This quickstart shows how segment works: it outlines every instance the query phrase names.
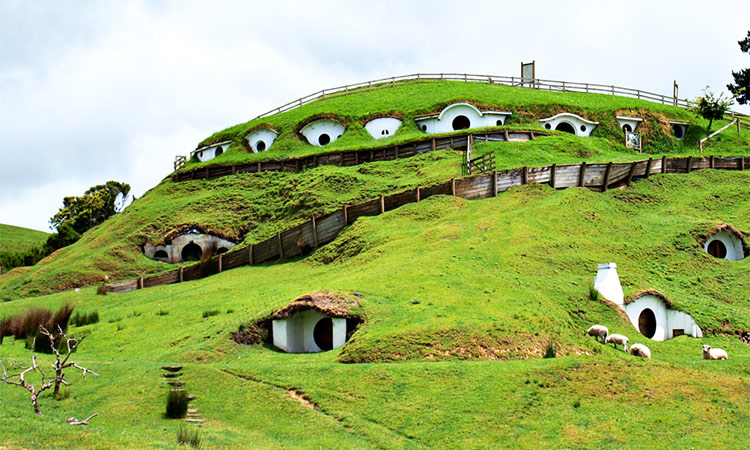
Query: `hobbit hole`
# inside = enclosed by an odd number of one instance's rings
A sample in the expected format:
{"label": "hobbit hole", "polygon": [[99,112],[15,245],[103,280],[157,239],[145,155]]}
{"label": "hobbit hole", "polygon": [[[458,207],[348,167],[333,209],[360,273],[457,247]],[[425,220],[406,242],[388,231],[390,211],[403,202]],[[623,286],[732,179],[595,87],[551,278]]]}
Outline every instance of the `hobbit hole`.
{"label": "hobbit hole", "polygon": [[561,122],[556,126],[555,130],[572,134],[576,135],[575,130],[571,124],[566,122]]}
{"label": "hobbit hole", "polygon": [[453,130],[460,130],[467,129],[471,127],[471,122],[466,116],[460,115],[456,117],[455,117],[452,122],[452,126]]}
{"label": "hobbit hole", "polygon": [[738,261],[744,259],[746,252],[746,244],[740,232],[729,225],[725,224],[716,228],[705,242],[703,247],[705,251],[715,258],[722,259],[726,259],[732,261]]}
{"label": "hobbit hole", "polygon": [[572,134],[583,137],[589,137],[590,135],[599,124],[598,122],[591,121],[575,114],[569,113],[560,113],[556,115],[548,118],[538,120],[539,123],[543,125],[545,129],[552,129]]}
{"label": "hobbit hole", "polygon": [[164,250],[158,250],[154,255],[154,259],[162,260],[162,259],[166,260],[169,257],[166,251]]}
{"label": "hobbit hole", "polygon": [[658,341],[663,341],[675,337],[675,329],[679,334],[685,334],[697,338],[703,337],[702,331],[693,318],[688,314],[673,308],[672,303],[667,297],[656,291],[644,291],[626,302],[624,309],[634,327],[645,337]]}
{"label": "hobbit hole", "polygon": [[251,149],[255,153],[267,150],[271,147],[278,135],[276,132],[266,128],[261,128],[247,134],[245,138]]}
{"label": "hobbit hole", "polygon": [[402,123],[401,120],[394,117],[381,117],[368,121],[364,126],[368,133],[375,139],[379,139],[390,136],[396,132]]}
{"label": "hobbit hole", "polygon": [[313,331],[313,338],[316,345],[323,351],[327,351],[333,349],[333,320],[329,317],[324,317],[317,322]]}
{"label": "hobbit hole", "polygon": [[300,131],[300,132],[311,145],[320,146],[324,146],[336,141],[344,132],[346,128],[338,122],[328,119],[319,119],[305,125]]}
{"label": "hobbit hole", "polygon": [[468,103],[455,103],[446,107],[439,113],[415,118],[414,120],[422,131],[428,133],[442,133],[466,129],[481,127],[499,126],[504,124],[506,117],[512,113],[499,111],[481,111],[474,106]]}
{"label": "hobbit hole", "polygon": [[178,236],[172,239],[170,243],[153,245],[147,244],[143,246],[143,252],[146,257],[164,262],[175,263],[199,260],[201,255],[210,248],[216,249],[217,254],[228,251],[236,245],[234,242],[215,236],[207,234],[203,234],[194,229],[190,232]]}
{"label": "hobbit hole", "polygon": [[650,339],[655,335],[656,329],[656,317],[653,311],[649,308],[645,308],[641,313],[638,319],[638,328],[641,333],[646,337]]}
{"label": "hobbit hole", "polygon": [[202,254],[202,250],[200,246],[192,242],[191,242],[182,249],[181,256],[182,261],[195,261],[199,260]]}
{"label": "hobbit hole", "polygon": [[725,258],[727,254],[727,250],[725,245],[721,241],[717,239],[710,242],[707,248],[708,253],[717,258],[721,259]]}
{"label": "hobbit hole", "polygon": [[678,139],[683,139],[686,135],[689,124],[688,122],[676,121],[669,121],[674,137]]}

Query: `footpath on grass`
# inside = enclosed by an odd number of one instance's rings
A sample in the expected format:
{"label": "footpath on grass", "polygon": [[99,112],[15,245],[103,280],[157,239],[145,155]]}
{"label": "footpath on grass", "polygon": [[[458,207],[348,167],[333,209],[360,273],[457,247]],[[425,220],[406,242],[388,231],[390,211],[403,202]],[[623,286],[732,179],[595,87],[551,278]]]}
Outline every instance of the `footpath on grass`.
{"label": "footpath on grass", "polygon": [[303,256],[311,250],[333,241],[341,230],[362,216],[375,216],[410,203],[418,202],[433,195],[450,195],[466,199],[481,199],[495,196],[513,186],[534,183],[545,183],[556,189],[564,189],[570,187],[584,187],[603,192],[615,185],[628,185],[635,179],[648,177],[654,174],[685,174],[697,169],[746,170],[750,167],[750,156],[724,157],[690,157],[680,158],[665,157],[631,162],[587,163],[539,167],[497,171],[452,180],[445,183],[413,189],[374,199],[355,205],[345,205],[340,209],[318,217],[313,216],[310,220],[277,234],[269,239],[227,252],[214,257],[209,263],[198,263],[158,275],[110,284],[106,286],[108,292],[125,292],[138,289],[199,279],[236,267],[261,264],[273,260]]}

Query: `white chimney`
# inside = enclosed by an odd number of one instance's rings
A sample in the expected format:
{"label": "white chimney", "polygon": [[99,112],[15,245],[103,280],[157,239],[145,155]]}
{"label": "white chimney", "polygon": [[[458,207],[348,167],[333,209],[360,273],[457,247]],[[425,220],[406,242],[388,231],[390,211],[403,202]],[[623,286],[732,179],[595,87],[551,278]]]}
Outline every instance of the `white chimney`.
{"label": "white chimney", "polygon": [[617,267],[616,263],[600,263],[598,266],[598,272],[594,281],[594,288],[601,293],[603,297],[619,305],[624,305],[624,295],[616,268]]}

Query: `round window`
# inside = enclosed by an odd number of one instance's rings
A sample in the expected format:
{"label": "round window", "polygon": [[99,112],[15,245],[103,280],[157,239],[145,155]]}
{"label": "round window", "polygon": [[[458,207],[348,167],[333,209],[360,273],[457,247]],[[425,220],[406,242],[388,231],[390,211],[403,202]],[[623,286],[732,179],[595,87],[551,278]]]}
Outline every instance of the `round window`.
{"label": "round window", "polygon": [[324,133],[319,136],[318,141],[319,145],[323,146],[328,144],[331,140],[329,135],[325,133]]}
{"label": "round window", "polygon": [[545,129],[551,129],[551,125],[550,123],[546,123],[545,125]]}
{"label": "round window", "polygon": [[727,249],[725,245],[721,240],[715,239],[708,244],[707,250],[709,254],[717,258],[721,259],[726,258],[727,254]]}
{"label": "round window", "polygon": [[427,128],[427,126],[426,125],[422,125],[421,128],[423,132],[426,132]]}
{"label": "round window", "polygon": [[588,129],[587,128],[585,125],[581,125],[580,128],[581,131],[584,132]]}

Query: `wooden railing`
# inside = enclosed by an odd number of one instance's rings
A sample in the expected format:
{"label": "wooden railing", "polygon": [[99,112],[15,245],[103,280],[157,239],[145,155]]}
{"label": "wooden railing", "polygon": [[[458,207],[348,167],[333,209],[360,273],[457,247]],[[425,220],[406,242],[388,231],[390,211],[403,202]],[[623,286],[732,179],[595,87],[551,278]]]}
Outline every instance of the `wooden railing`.
{"label": "wooden railing", "polygon": [[495,171],[496,167],[495,166],[493,154],[492,152],[483,155],[477,158],[467,161],[467,173],[470,175],[478,173],[486,173]]}
{"label": "wooden railing", "polygon": [[450,148],[458,150],[463,150],[468,148],[470,139],[474,142],[497,141],[523,141],[535,139],[539,136],[546,136],[550,134],[543,131],[515,130],[504,130],[490,133],[465,132],[417,140],[407,143],[369,149],[330,152],[283,160],[269,160],[229,165],[212,165],[172,174],[172,180],[176,182],[188,181],[198,179],[208,179],[248,172],[253,173],[268,171],[286,171],[297,172],[327,164],[335,164],[343,166],[351,166],[369,162],[392,160],[411,157],[423,153]]}
{"label": "wooden railing", "polygon": [[[495,196],[513,186],[531,183],[548,183],[552,188],[560,189],[577,186],[603,191],[617,184],[629,184],[634,179],[661,173],[688,173],[697,169],[750,170],[750,157],[712,157],[663,158],[621,163],[582,163],[578,164],[515,169],[463,178],[427,187],[421,187],[387,196],[383,196],[357,205],[347,206],[328,214],[311,219],[261,242],[230,251],[213,258],[219,272],[244,265],[256,265],[272,260],[303,256],[313,249],[333,241],[342,229],[360,217],[378,215],[409,203],[418,202],[435,194],[451,195],[467,199],[479,199]],[[148,287],[194,280],[203,277],[200,264],[195,264],[158,275],[106,285],[109,292],[123,292]]]}
{"label": "wooden railing", "polygon": [[672,96],[619,86],[593,83],[537,79],[531,80],[513,76],[484,75],[463,73],[417,73],[373,80],[325,89],[300,98],[273,109],[256,117],[256,119],[288,111],[303,105],[320,100],[391,88],[404,85],[446,81],[477,82],[560,92],[597,93],[615,95],[640,99],[673,106],[688,107],[691,103],[686,99],[680,99]]}

